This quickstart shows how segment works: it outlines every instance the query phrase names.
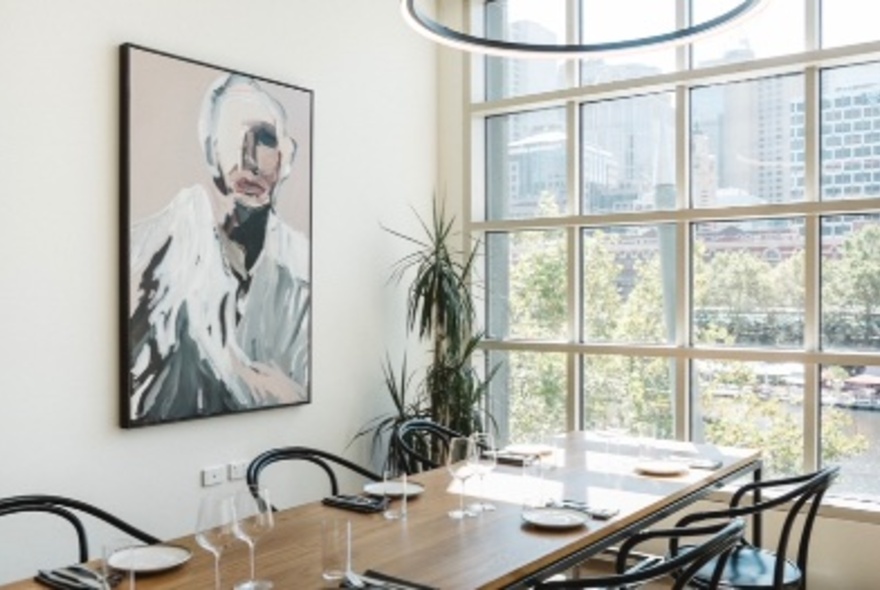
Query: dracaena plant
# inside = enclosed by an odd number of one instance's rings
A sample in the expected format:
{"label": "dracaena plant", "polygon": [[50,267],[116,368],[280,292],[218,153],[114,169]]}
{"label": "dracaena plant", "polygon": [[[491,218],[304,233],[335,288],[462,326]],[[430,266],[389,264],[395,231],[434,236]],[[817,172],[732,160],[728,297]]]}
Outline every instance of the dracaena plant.
{"label": "dracaena plant", "polygon": [[489,382],[498,368],[492,369],[483,377],[473,362],[484,334],[474,329],[475,307],[471,284],[471,273],[478,248],[476,243],[467,251],[456,249],[450,245],[456,238],[454,218],[447,216],[443,205],[435,199],[431,219],[427,222],[416,214],[422,231],[420,235],[413,236],[385,227],[385,231],[413,245],[413,251],[399,259],[392,267],[391,278],[399,284],[408,280],[406,324],[408,331],[430,344],[430,359],[422,379],[407,403],[405,394],[413,388],[404,360],[402,371],[397,374],[387,356],[383,367],[386,388],[396,408],[395,414],[377,418],[367,424],[357,433],[356,438],[372,432],[374,451],[384,435],[405,419],[430,417],[434,421],[466,435],[484,429],[492,418],[485,411],[484,402]]}

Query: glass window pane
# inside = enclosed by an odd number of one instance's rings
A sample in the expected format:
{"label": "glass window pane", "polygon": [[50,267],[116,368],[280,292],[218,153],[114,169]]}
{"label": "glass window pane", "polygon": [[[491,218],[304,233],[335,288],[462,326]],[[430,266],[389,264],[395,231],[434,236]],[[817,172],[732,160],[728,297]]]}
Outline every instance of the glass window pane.
{"label": "glass window pane", "polygon": [[[495,0],[486,3],[485,18],[485,33],[487,38],[499,40],[536,44],[556,45],[565,43],[565,10],[566,0]],[[485,58],[486,90],[486,100],[494,100],[555,90],[566,87],[564,61],[559,59],[512,59],[489,56]]]}
{"label": "glass window pane", "polygon": [[555,433],[566,430],[565,410],[566,384],[565,355],[556,353],[489,351],[489,366],[497,366],[498,370],[490,383],[490,412],[498,425],[499,445],[517,442],[540,442],[542,434]]}
{"label": "glass window pane", "polygon": [[677,249],[675,229],[670,223],[658,226],[627,226],[608,229],[588,229],[583,231],[583,340],[590,342],[617,342],[670,343],[675,341],[675,310],[676,292],[675,253]]}
{"label": "glass window pane", "polygon": [[[675,30],[675,0],[619,0],[615,2],[581,2],[581,43],[592,44],[648,37]],[[616,55],[605,55],[584,59],[581,63],[581,78],[583,86],[649,76],[674,71],[676,66],[675,48],[659,48],[645,51],[634,51]],[[632,18],[637,13],[641,18]]]}
{"label": "glass window pane", "polygon": [[804,240],[802,219],[756,219],[736,222],[713,222],[698,224],[694,226],[693,295],[693,340],[699,344],[774,347],[803,346],[804,299]]}
{"label": "glass window pane", "polygon": [[[754,14],[748,16],[745,21],[715,35],[711,35],[693,44],[693,62],[696,67],[700,67],[758,59],[804,51],[805,12],[803,0],[773,0]],[[693,2],[695,22],[703,22],[738,5],[742,0],[697,0]]]}
{"label": "glass window pane", "polygon": [[828,217],[822,219],[821,226],[822,259],[821,276],[822,342],[825,349],[880,352],[880,216],[866,214]]}
{"label": "glass window pane", "polygon": [[611,213],[648,210],[667,210],[675,207],[674,140],[675,110],[673,93],[662,93],[615,100],[586,103],[581,106],[581,148],[582,206],[585,213]]}
{"label": "glass window pane", "polygon": [[841,466],[841,476],[831,490],[831,494],[880,501],[880,456],[878,446],[880,439],[880,412],[872,411],[880,408],[880,366],[859,366],[855,367],[825,366],[822,371],[821,457],[823,464],[837,464]]}
{"label": "glass window pane", "polygon": [[866,17],[864,0],[822,0],[820,4],[821,10],[821,31],[822,47],[826,48],[878,40],[876,19]]}
{"label": "glass window pane", "polygon": [[804,365],[796,363],[768,363],[728,361],[693,361],[692,429],[694,441],[729,446],[744,446],[762,450],[766,477],[800,474],[803,469],[803,403]]}
{"label": "glass window pane", "polygon": [[564,109],[542,110],[487,118],[486,126],[486,169],[487,219],[493,220],[556,216],[568,212],[566,163],[567,159],[565,120]]}
{"label": "glass window pane", "polygon": [[694,207],[719,207],[800,201],[804,200],[803,178],[804,128],[803,102],[804,98],[803,76],[792,75],[696,88],[691,92],[691,201]]}
{"label": "glass window pane", "polygon": [[875,197],[880,195],[880,63],[874,63],[823,70],[821,76],[821,200]]}
{"label": "glass window pane", "polygon": [[486,236],[486,269],[487,335],[495,339],[525,339],[562,340],[567,336],[566,263],[566,245],[563,230],[492,233]]}
{"label": "glass window pane", "polygon": [[584,407],[584,428],[588,430],[620,429],[633,435],[647,432],[645,427],[650,426],[651,433],[658,438],[674,438],[672,400],[674,365],[672,360],[663,358],[618,356],[614,355],[602,356],[583,356],[583,387],[582,396]]}

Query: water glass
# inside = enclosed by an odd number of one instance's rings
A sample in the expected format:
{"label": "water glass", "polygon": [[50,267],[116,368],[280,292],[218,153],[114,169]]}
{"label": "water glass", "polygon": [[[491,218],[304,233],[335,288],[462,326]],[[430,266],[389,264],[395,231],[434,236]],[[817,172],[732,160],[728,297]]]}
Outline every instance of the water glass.
{"label": "water glass", "polygon": [[637,426],[638,446],[638,456],[640,461],[648,461],[656,458],[657,452],[655,445],[658,431],[656,425],[652,423],[644,423]]}
{"label": "water glass", "polygon": [[522,469],[522,483],[520,487],[523,493],[522,500],[522,505],[523,509],[531,509],[545,506],[547,500],[544,487],[544,468],[539,456],[529,457],[529,458],[523,462]]}
{"label": "water glass", "polygon": [[326,517],[322,523],[322,577],[329,581],[343,579],[347,572],[351,571],[352,565],[351,530],[351,520],[335,517]]}
{"label": "water glass", "polygon": [[467,480],[475,474],[472,457],[475,452],[476,446],[470,437],[455,437],[450,440],[446,459],[446,463],[449,474],[459,483],[459,509],[449,511],[449,516],[454,519],[461,519],[476,516],[476,513],[469,509],[465,509],[464,502],[465,485]]}
{"label": "water glass", "polygon": [[[387,519],[392,520],[405,519],[407,515],[407,471],[393,468],[386,468],[383,472],[383,494],[386,507],[382,515]],[[400,500],[395,506],[394,501]]]}
{"label": "water glass", "polygon": [[[476,472],[478,478],[480,489],[480,496],[485,497],[484,477],[494,470],[497,464],[496,448],[494,438],[492,434],[483,432],[476,432],[471,435],[474,442],[475,447],[470,459],[473,468]],[[496,509],[495,505],[482,499],[481,499],[470,505],[471,510],[478,512],[488,511],[492,511]]]}

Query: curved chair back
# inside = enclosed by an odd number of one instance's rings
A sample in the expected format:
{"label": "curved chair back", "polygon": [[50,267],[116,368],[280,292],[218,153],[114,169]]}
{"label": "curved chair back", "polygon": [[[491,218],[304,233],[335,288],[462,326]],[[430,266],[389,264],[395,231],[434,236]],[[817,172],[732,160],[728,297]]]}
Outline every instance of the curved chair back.
{"label": "curved chair back", "polygon": [[73,527],[77,536],[78,548],[78,562],[86,562],[89,558],[89,548],[87,532],[78,513],[87,514],[112,526],[136,539],[148,544],[161,543],[160,539],[136,527],[108,512],[95,506],[79,500],[62,496],[38,494],[31,494],[0,498],[0,516],[10,515],[16,513],[26,513],[41,512],[57,515],[70,523]]}
{"label": "curved chair back", "polygon": [[[734,519],[726,523],[697,527],[648,530],[637,533],[628,538],[621,544],[616,563],[617,573],[565,580],[536,583],[534,588],[538,590],[566,588],[634,588],[655,580],[670,576],[675,579],[670,587],[674,590],[680,590],[686,587],[696,573],[714,559],[718,564],[716,576],[720,576],[720,571],[731,551],[743,537],[745,525],[743,519]],[[666,557],[654,556],[639,560],[634,566],[626,566],[635,554],[633,550],[640,544],[656,539],[665,539],[669,542],[670,550]],[[679,541],[684,538],[703,537],[702,541],[679,551]]]}
{"label": "curved chair back", "polygon": [[[770,558],[770,565],[756,562],[759,570],[766,571],[766,582],[751,579],[749,587],[778,589],[789,588],[805,589],[809,546],[813,528],[823,497],[839,474],[840,466],[829,466],[812,473],[792,477],[747,483],[734,492],[728,509],[699,512],[688,515],[678,521],[679,526],[707,520],[745,517],[788,505],[775,551],[765,551],[755,547],[744,540],[734,553],[735,557],[728,566],[721,578],[735,589],[736,567],[741,569],[762,556]],[[796,533],[795,526],[801,519],[800,537],[797,543],[796,570],[786,558],[788,548]],[[770,497],[753,504],[740,504],[758,489],[764,494],[770,491]],[[699,583],[704,578],[702,574],[696,578]],[[774,494],[773,488],[782,490]],[[748,559],[749,554],[755,559]]]}
{"label": "curved chair back", "polygon": [[410,474],[421,472],[440,467],[448,449],[450,439],[464,435],[428,419],[412,419],[400,423],[394,430],[392,434],[389,451],[389,461],[396,463],[399,468]]}
{"label": "curved chair back", "polygon": [[304,461],[318,466],[326,473],[331,489],[331,495],[339,495],[339,485],[334,466],[342,467],[354,472],[372,481],[382,481],[382,476],[340,456],[318,449],[301,446],[292,446],[269,449],[253,459],[248,466],[246,474],[247,484],[252,487],[259,485],[260,476],[264,469],[270,465],[279,461],[291,461],[295,460]]}

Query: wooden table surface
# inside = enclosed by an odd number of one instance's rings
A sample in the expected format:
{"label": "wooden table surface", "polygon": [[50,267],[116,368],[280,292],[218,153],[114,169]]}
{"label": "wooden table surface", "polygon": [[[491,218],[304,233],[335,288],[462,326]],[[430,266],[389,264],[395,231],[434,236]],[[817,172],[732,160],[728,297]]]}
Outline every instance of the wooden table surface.
{"label": "wooden table surface", "polygon": [[[445,468],[410,477],[425,486],[425,492],[409,501],[407,520],[389,521],[380,514],[364,514],[328,507],[315,502],[277,512],[274,529],[259,540],[257,547],[257,577],[273,580],[276,590],[332,588],[339,585],[321,579],[321,528],[323,519],[351,519],[354,571],[370,569],[445,590],[467,590],[515,587],[535,572],[552,570],[555,564],[575,552],[588,553],[608,538],[624,531],[668,506],[709,489],[732,474],[760,468],[759,451],[725,448],[659,440],[654,451],[659,456],[679,451],[722,460],[722,467],[714,470],[691,469],[687,474],[673,477],[649,477],[635,473],[636,446],[623,440],[611,446],[584,432],[568,434],[553,464],[545,470],[543,489],[549,497],[582,500],[593,506],[617,507],[621,514],[607,521],[591,520],[585,527],[562,530],[540,530],[524,523],[521,517],[524,481],[522,468],[501,464],[480,483],[475,479],[467,482],[467,500],[479,494],[496,505],[496,510],[463,520],[452,520],[446,512],[458,507],[458,490]],[[192,535],[168,542],[192,548],[193,558],[175,570],[138,577],[137,590],[213,589],[213,557],[197,546]],[[248,578],[248,555],[244,543],[238,543],[221,558],[223,588]],[[9,590],[30,590],[43,587],[29,579],[2,587]]]}

